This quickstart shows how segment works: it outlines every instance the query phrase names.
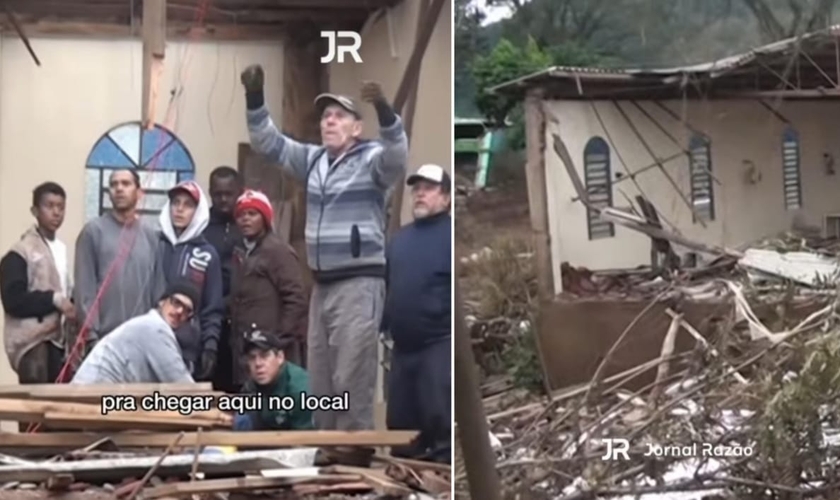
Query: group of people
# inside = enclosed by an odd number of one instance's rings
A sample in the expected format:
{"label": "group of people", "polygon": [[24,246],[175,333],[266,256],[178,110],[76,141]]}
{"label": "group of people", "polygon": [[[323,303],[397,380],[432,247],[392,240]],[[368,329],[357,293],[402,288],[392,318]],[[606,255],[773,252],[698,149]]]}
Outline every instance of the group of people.
{"label": "group of people", "polygon": [[[209,177],[209,198],[194,180],[172,187],[156,227],[141,220],[137,210],[143,192],[137,170],[113,170],[108,181],[112,210],[86,224],[77,238],[74,267],[70,272],[66,247],[57,236],[69,200],[61,186],[48,181],[33,190],[32,213],[37,221],[0,261],[0,295],[5,313],[4,341],[7,355],[22,384],[54,382],[64,370],[73,369],[72,384],[212,381],[216,390],[296,397],[300,393],[350,396],[347,412],[264,410],[235,417],[234,428],[241,430],[286,429],[373,430],[380,331],[393,339],[387,395],[387,428],[420,430],[419,438],[409,447],[392,451],[399,456],[449,462],[451,427],[451,217],[451,179],[438,165],[423,165],[406,178],[413,200],[414,221],[386,239],[387,196],[408,168],[408,141],[401,121],[376,83],[364,83],[360,95],[374,108],[380,131],[378,140],[362,140],[362,111],[353,99],[335,94],[319,94],[314,103],[320,115],[321,145],[301,143],[277,130],[263,99],[263,68],[254,64],[242,73],[251,146],[304,184],[306,191],[306,259],[315,285],[308,291],[296,251],[274,231],[274,212],[270,200],[259,190],[245,189],[238,172],[230,167],[217,167]],[[74,365],[74,349],[83,351]]]}

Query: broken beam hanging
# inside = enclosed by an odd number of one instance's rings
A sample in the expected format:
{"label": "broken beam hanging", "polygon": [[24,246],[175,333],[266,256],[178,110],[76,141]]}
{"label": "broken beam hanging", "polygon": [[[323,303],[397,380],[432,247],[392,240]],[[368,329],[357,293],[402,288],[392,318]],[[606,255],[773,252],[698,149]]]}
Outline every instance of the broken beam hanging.
{"label": "broken beam hanging", "polygon": [[7,4],[4,4],[4,10],[8,20],[12,25],[13,28],[18,35],[37,66],[41,66],[40,60],[35,53],[30,41],[24,29],[21,25],[16,16],[11,10]]}
{"label": "broken beam hanging", "polygon": [[697,242],[686,238],[681,235],[653,226],[644,219],[627,212],[609,207],[605,208],[596,207],[591,204],[583,188],[583,184],[575,168],[574,164],[562,139],[556,134],[552,134],[554,150],[561,160],[581,201],[584,205],[604,219],[614,223],[643,233],[653,238],[665,239],[685,247],[712,254],[740,258],[744,255],[738,251]]}
{"label": "broken beam hanging", "polygon": [[[638,192],[647,198],[650,198],[637,180],[635,175],[629,175],[633,172],[631,172],[627,163],[624,159],[611,134],[599,112],[594,101],[590,99],[589,103],[594,115],[602,129],[609,145],[615,153],[621,165],[633,183]],[[677,227],[670,221],[663,216],[661,219],[671,227]],[[559,120],[552,114],[551,119],[553,123],[559,123]],[[572,164],[570,158],[568,164]]]}
{"label": "broken beam hanging", "polygon": [[[423,17],[423,21],[416,39],[415,44],[394,99],[393,106],[397,114],[402,114],[402,110],[412,92],[412,86],[419,86],[419,81],[422,61],[441,13],[445,0],[433,0]],[[401,226],[401,219],[403,199],[405,177],[403,174],[396,184],[390,202],[390,217],[388,223],[388,234],[394,234]],[[410,123],[407,128],[412,128]]]}
{"label": "broken beam hanging", "polygon": [[[690,158],[691,154],[688,150],[684,148],[682,144],[660,123],[645,109],[635,100],[630,102],[652,123],[681,150],[684,155],[688,158]],[[706,172],[717,185],[723,185],[718,178],[707,168],[705,168]],[[663,164],[669,160],[663,158],[661,161]],[[654,162],[653,166],[655,167],[658,163]]]}
{"label": "broken beam hanging", "polygon": [[653,150],[644,137],[617,101],[612,102],[641,144],[656,163],[662,173],[672,186],[682,200],[689,209],[697,222],[704,228],[708,226],[696,210],[693,204],[689,199],[682,191],[677,183],[665,168],[662,162]]}
{"label": "broken beam hanging", "polygon": [[143,0],[142,33],[143,55],[142,84],[142,113],[141,117],[144,128],[151,128],[155,123],[155,110],[161,78],[163,71],[163,61],[165,53],[166,33],[166,0]]}

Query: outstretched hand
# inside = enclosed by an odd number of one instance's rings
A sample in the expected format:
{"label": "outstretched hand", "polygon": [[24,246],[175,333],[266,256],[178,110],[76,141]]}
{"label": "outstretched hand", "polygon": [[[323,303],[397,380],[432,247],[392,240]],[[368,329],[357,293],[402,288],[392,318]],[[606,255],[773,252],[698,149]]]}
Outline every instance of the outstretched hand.
{"label": "outstretched hand", "polygon": [[381,85],[377,82],[371,81],[367,81],[362,84],[361,93],[362,100],[369,103],[373,103],[385,101],[384,94]]}
{"label": "outstretched hand", "polygon": [[241,74],[240,80],[247,92],[254,92],[263,90],[264,80],[264,71],[261,65],[255,64],[247,67]]}

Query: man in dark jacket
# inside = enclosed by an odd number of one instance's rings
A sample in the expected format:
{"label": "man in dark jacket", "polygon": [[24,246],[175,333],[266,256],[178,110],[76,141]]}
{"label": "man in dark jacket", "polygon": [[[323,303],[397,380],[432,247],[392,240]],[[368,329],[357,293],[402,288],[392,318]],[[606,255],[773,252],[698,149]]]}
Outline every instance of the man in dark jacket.
{"label": "man in dark jacket", "polygon": [[195,181],[186,181],[169,190],[169,199],[161,211],[160,218],[161,234],[158,251],[158,261],[166,283],[189,281],[201,292],[194,306],[195,313],[194,320],[180,326],[175,332],[189,371],[198,380],[210,380],[215,368],[221,324],[224,312],[221,263],[215,248],[201,235],[209,222],[209,200]]}
{"label": "man in dark jacket", "polygon": [[274,213],[269,199],[259,191],[246,190],[237,202],[235,212],[238,226],[243,235],[243,249],[235,249],[231,289],[232,331],[232,350],[235,362],[234,383],[241,385],[248,379],[248,370],[245,362],[244,339],[243,335],[255,328],[283,337],[294,339],[293,343],[284,350],[286,359],[300,365],[304,355],[299,348],[307,332],[307,301],[301,266],[293,248],[272,231]]}
{"label": "man in dark jacket", "polygon": [[235,169],[227,166],[219,166],[210,173],[210,188],[209,192],[212,203],[210,211],[210,221],[204,232],[204,236],[216,250],[221,261],[222,271],[223,300],[226,307],[220,334],[216,369],[213,378],[214,390],[232,393],[240,389],[233,384],[233,370],[234,362],[230,347],[231,325],[230,296],[231,268],[233,260],[234,249],[242,246],[242,235],[235,223],[234,210],[237,198],[242,194],[243,184],[239,174]]}
{"label": "man in dark jacket", "polygon": [[451,194],[450,176],[438,165],[424,165],[406,180],[412,194],[414,221],[397,232],[390,243],[387,256],[388,260],[387,298],[383,318],[383,331],[389,332],[394,342],[390,366],[387,403],[387,425],[389,429],[420,429],[419,439],[410,447],[392,449],[395,456],[432,460],[446,463],[450,462],[451,408],[451,220],[449,213]]}
{"label": "man in dark jacket", "polygon": [[[244,340],[244,348],[247,359],[249,378],[241,392],[245,394],[261,394],[264,399],[261,410],[234,416],[234,430],[314,430],[312,412],[301,406],[301,393],[309,393],[309,378],[307,372],[301,367],[287,360],[284,354],[285,350],[294,343],[294,339],[264,333],[259,330],[250,331]],[[294,403],[290,407],[281,404],[281,400],[285,403]]]}

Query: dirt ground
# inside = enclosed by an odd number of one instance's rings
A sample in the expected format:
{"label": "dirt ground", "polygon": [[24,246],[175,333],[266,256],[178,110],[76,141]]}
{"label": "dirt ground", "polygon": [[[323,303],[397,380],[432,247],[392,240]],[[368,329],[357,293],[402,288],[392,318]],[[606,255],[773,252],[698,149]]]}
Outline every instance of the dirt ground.
{"label": "dirt ground", "polygon": [[474,191],[465,201],[461,198],[456,199],[455,224],[456,229],[455,250],[457,258],[466,257],[488,246],[492,247],[494,242],[502,238],[522,239],[529,242],[531,236],[527,192],[524,182],[509,183],[482,191]]}

